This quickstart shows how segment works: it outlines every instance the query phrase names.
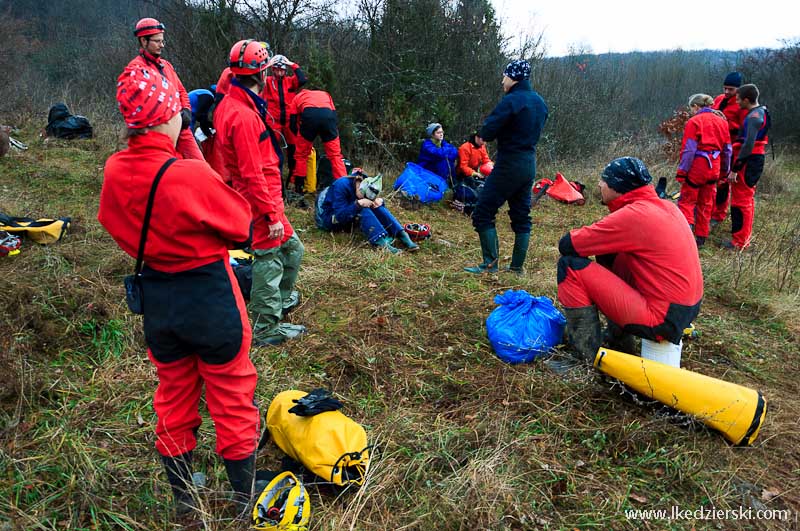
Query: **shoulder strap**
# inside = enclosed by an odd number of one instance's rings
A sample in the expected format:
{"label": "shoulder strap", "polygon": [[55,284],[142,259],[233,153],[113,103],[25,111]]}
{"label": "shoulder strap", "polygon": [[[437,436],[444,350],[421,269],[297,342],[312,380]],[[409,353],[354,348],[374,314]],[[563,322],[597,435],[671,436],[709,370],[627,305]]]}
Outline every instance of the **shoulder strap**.
{"label": "shoulder strap", "polygon": [[155,193],[158,185],[166,170],[178,159],[174,158],[169,158],[162,166],[156,175],[151,187],[146,208],[142,229],[134,274],[139,275],[141,271],[145,246],[154,199]]}

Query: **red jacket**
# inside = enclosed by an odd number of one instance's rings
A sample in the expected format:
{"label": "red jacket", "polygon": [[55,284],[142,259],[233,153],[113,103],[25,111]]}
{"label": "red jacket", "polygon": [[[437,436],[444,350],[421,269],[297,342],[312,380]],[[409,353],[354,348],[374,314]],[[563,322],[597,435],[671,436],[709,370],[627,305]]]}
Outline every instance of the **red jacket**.
{"label": "red jacket", "polygon": [[482,165],[491,161],[488,155],[485,145],[477,147],[468,140],[458,148],[458,170],[460,174],[467,177],[471,176],[473,172],[478,172]]}
{"label": "red jacket", "polygon": [[[223,183],[219,176],[203,161],[179,159],[168,168],[156,190],[144,253],[144,262],[153,269],[167,273],[175,273],[192,269],[223,259],[228,260],[228,250],[236,244],[245,242],[249,238],[250,218],[247,202],[242,196]],[[126,253],[135,258],[138,252],[144,215],[152,183],[161,166],[170,158],[177,156],[172,140],[164,134],[152,131],[143,135],[130,138],[126,149],[111,156],[106,162],[98,215],[98,220]]]}
{"label": "red jacket", "polygon": [[621,196],[609,203],[610,214],[592,225],[570,231],[571,244],[579,256],[585,257],[619,253],[626,254],[630,277],[625,280],[649,301],[651,307],[665,315],[671,303],[692,306],[701,301],[703,294],[703,277],[694,236],[685,219],[674,203],[660,199],[652,186],[643,186]]}
{"label": "red jacket", "polygon": [[[257,249],[267,249],[279,246],[292,236],[293,229],[284,212],[284,205],[282,195],[282,184],[278,157],[271,140],[270,131],[266,126],[251,96],[240,86],[232,83],[228,93],[215,109],[214,121],[216,129],[216,147],[221,147],[221,156],[226,170],[230,176],[233,188],[242,194],[250,204],[253,222],[253,239],[252,248]],[[284,227],[284,240],[270,239],[268,225],[280,221]]]}
{"label": "red jacket", "polygon": [[305,80],[305,76],[302,75],[302,71],[298,74],[299,66],[295,65],[293,69],[296,74],[291,76],[285,75],[281,77],[273,76],[268,76],[264,89],[260,95],[267,103],[267,110],[273,120],[281,126],[289,125],[289,115],[290,106],[299,88]]}
{"label": "red jacket", "polygon": [[700,110],[688,120],[685,126],[679,165],[677,172],[678,176],[688,176],[691,184],[700,185],[716,181],[720,174],[727,174],[730,168],[732,149],[728,123],[708,108]]}
{"label": "red jacket", "polygon": [[302,90],[294,97],[290,106],[289,114],[301,114],[304,109],[309,108],[325,108],[335,110],[335,107],[332,98],[328,92],[317,90]]}
{"label": "red jacket", "polygon": [[739,130],[742,126],[744,118],[747,114],[747,110],[741,108],[736,101],[735,93],[727,98],[725,94],[718,95],[714,100],[712,108],[717,110],[721,110],[727,119],[731,140],[737,137]]}
{"label": "red jacket", "polygon": [[216,94],[226,95],[230,91],[231,81],[234,76],[229,67],[226,67],[222,72],[216,84],[216,88],[215,90]]}
{"label": "red jacket", "polygon": [[128,66],[144,66],[157,69],[169,82],[172,86],[177,87],[180,96],[182,108],[191,110],[191,106],[188,94],[171,63],[163,59],[156,58],[142,49],[141,48],[139,54],[131,61]]}

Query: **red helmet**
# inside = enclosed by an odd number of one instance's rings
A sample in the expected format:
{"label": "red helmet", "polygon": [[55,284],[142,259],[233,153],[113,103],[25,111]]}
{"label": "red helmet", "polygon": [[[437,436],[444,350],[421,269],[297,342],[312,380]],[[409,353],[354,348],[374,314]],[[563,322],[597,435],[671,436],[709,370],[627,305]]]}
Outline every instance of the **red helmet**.
{"label": "red helmet", "polygon": [[487,162],[480,166],[479,171],[482,175],[487,176],[492,172],[494,165],[491,161]]}
{"label": "red helmet", "polygon": [[251,75],[259,73],[266,69],[269,58],[269,54],[264,43],[259,42],[252,39],[238,41],[231,49],[229,59],[229,66],[232,73],[236,75]]}
{"label": "red helmet", "polygon": [[431,229],[430,225],[423,223],[409,223],[404,226],[405,233],[406,231],[414,242],[421,241],[427,239],[431,237]]}
{"label": "red helmet", "polygon": [[143,18],[137,22],[134,32],[134,36],[139,37],[143,37],[157,34],[165,31],[165,26],[157,20],[153,18]]}
{"label": "red helmet", "polygon": [[136,66],[128,66],[118,78],[116,98],[121,112],[128,128],[135,129],[156,126],[167,122],[177,114],[182,107],[179,94],[176,88],[170,85],[169,81],[157,71],[148,67]]}

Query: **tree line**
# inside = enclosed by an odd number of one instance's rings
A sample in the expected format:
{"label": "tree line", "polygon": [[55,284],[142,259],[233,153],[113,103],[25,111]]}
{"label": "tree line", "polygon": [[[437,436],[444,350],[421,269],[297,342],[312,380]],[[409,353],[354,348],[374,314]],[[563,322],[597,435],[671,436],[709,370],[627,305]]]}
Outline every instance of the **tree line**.
{"label": "tree line", "polygon": [[345,6],[332,0],[83,0],[43,3],[36,0],[0,1],[0,31],[5,41],[0,50],[0,76],[5,96],[0,103],[0,116],[25,114],[45,118],[49,105],[61,100],[91,119],[115,117],[115,83],[117,75],[138,49],[131,31],[138,17],[153,16],[166,24],[167,46],[163,56],[175,65],[187,90],[210,86],[225,66],[230,45],[241,38],[266,39],[273,53],[282,53],[302,65],[313,85],[331,93],[338,109],[343,148],[350,158],[386,157],[400,161],[414,159],[427,122],[442,122],[451,141],[459,142],[478,126],[502,95],[499,82],[503,67],[509,59],[523,57],[533,62],[533,87],[542,94],[551,112],[540,146],[540,156],[549,159],[584,156],[615,140],[657,135],[658,125],[694,93],[719,94],[725,73],[735,69],[744,73],[746,82],[756,82],[773,114],[773,136],[780,145],[794,145],[799,139],[796,125],[800,116],[793,88],[800,83],[800,39],[785,43],[782,49],[733,52],[680,50],[597,55],[585,50],[574,50],[566,57],[546,58],[541,34],[528,36],[514,47],[505,35],[489,0],[354,0]]}

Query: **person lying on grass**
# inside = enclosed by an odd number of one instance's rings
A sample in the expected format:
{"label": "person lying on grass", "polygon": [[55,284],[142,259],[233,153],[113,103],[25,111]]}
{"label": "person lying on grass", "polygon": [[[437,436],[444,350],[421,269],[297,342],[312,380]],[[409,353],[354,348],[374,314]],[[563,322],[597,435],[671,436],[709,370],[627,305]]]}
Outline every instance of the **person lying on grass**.
{"label": "person lying on grass", "polygon": [[351,230],[354,225],[358,224],[363,234],[373,246],[384,249],[394,254],[402,251],[392,244],[395,238],[400,240],[409,252],[418,251],[418,246],[384,204],[383,198],[379,197],[381,176],[370,177],[359,168],[355,168],[350,176],[336,180],[319,194],[315,218],[318,227],[329,232]]}

